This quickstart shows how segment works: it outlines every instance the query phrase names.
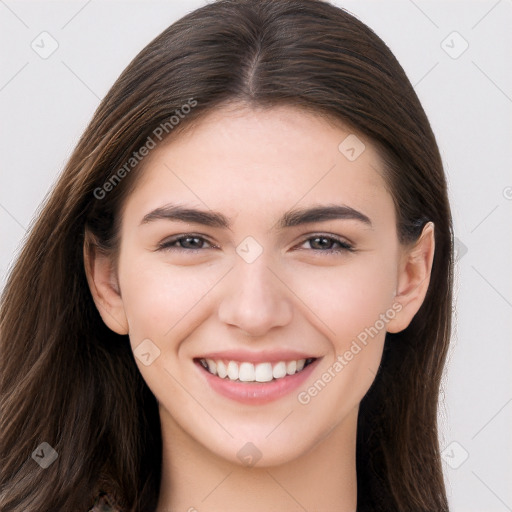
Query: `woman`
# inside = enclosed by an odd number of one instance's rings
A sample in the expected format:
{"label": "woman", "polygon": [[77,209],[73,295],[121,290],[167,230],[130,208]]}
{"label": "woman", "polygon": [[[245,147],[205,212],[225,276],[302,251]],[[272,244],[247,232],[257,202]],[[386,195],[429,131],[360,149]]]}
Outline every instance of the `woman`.
{"label": "woman", "polygon": [[390,50],[370,29],[343,10],[320,0],[221,0],[186,15],[163,32],[134,59],[103,100],[41,212],[10,275],[2,299],[1,327],[2,371],[2,456],[0,505],[3,511],[89,510],[150,511],[200,510],[448,511],[437,436],[437,402],[450,332],[452,280],[452,231],[445,177],[434,135],[413,88]]}

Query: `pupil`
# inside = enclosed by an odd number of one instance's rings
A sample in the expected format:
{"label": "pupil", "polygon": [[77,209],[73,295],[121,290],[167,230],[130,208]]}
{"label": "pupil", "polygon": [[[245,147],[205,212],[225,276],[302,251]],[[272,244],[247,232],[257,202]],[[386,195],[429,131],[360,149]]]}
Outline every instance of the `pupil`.
{"label": "pupil", "polygon": [[200,240],[196,237],[188,237],[182,240],[182,241],[186,246],[189,245],[193,247],[191,248],[196,248],[197,244],[191,243],[189,242],[192,241],[198,241]]}
{"label": "pupil", "polygon": [[330,241],[323,237],[318,237],[313,239],[315,243],[320,240],[321,241],[325,242],[324,243],[320,243],[318,244],[322,249],[322,247],[324,248],[330,245]]}

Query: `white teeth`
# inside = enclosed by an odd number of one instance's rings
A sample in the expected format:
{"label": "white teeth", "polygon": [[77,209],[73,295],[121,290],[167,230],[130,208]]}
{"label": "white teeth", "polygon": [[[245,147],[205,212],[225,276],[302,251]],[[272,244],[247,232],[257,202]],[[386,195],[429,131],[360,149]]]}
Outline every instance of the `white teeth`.
{"label": "white teeth", "polygon": [[287,375],[286,370],[286,363],[284,362],[279,362],[274,366],[273,371],[273,376],[276,380],[277,379],[284,377]]}
{"label": "white teeth", "polygon": [[286,370],[288,375],[292,375],[296,373],[297,367],[297,362],[295,361],[289,361],[286,366]]}
{"label": "white teeth", "polygon": [[213,374],[217,373],[216,368],[216,364],[214,360],[210,359],[206,359],[206,362],[208,366],[209,371]]}
{"label": "white teeth", "polygon": [[239,374],[239,368],[237,363],[233,361],[229,361],[227,368],[227,374],[230,380],[238,380]]}
{"label": "white teeth", "polygon": [[250,382],[255,380],[255,369],[254,365],[250,363],[245,362],[240,364],[239,376],[239,380],[245,382]]}
{"label": "white teeth", "polygon": [[255,366],[255,380],[258,382],[267,382],[273,380],[273,371],[271,363],[261,363]]}
{"label": "white teeth", "polygon": [[200,360],[201,365],[212,374],[222,378],[228,378],[233,381],[250,382],[268,382],[274,379],[280,379],[289,375],[293,375],[303,370],[307,363],[311,363],[313,359],[305,359],[286,361],[281,361],[273,364],[269,362],[254,364],[247,362],[242,362],[230,361],[226,362],[222,360],[214,360],[209,358]]}
{"label": "white teeth", "polygon": [[[227,375],[227,370],[225,365],[223,361],[219,361],[216,363],[217,369],[216,367],[217,375],[221,378],[225,378]],[[210,372],[214,374],[216,373]]]}

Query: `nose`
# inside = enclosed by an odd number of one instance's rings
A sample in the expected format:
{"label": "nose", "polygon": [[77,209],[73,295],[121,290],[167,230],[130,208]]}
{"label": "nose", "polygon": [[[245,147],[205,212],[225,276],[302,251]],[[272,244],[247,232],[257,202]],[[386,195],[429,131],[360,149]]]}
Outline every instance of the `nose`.
{"label": "nose", "polygon": [[224,290],[218,313],[220,321],[227,325],[237,327],[246,335],[252,337],[261,337],[268,333],[272,328],[285,326],[291,321],[293,312],[290,292],[281,279],[276,276],[276,272],[268,266],[268,261],[261,255],[255,262],[248,263],[241,259],[237,261]]}

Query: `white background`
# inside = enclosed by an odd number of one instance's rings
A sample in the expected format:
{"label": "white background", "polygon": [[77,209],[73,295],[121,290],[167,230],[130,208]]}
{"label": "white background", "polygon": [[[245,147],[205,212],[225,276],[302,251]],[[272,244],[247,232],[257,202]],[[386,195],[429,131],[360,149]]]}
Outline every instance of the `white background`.
{"label": "white background", "polygon": [[[456,324],[445,381],[440,414],[441,439],[448,490],[452,512],[512,512],[512,335],[511,223],[512,195],[512,0],[472,1],[390,0],[333,2],[349,10],[368,25],[390,46],[413,83],[436,134],[448,177],[458,246]],[[48,193],[102,97],[137,52],[175,20],[206,2],[202,0],[180,1],[40,1],[0,0],[0,108],[1,116],[0,151],[0,219],[1,233],[0,286],[4,285],[7,272],[43,197]],[[44,60],[31,47],[32,40],[42,46],[40,33],[46,30],[60,45],[53,54]]]}

